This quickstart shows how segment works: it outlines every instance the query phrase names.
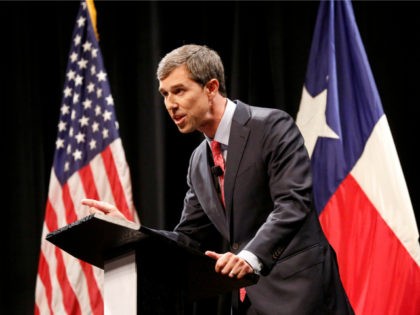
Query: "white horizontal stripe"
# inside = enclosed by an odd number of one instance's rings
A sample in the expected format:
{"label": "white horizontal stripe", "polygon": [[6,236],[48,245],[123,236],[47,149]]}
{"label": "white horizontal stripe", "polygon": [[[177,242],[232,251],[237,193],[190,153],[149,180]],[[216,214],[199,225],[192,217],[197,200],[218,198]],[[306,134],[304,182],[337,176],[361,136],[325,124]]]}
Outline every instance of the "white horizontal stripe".
{"label": "white horizontal stripe", "polygon": [[418,241],[419,236],[413,209],[403,173],[387,120],[384,114],[374,128],[372,133],[366,144],[364,152],[355,166],[351,173],[362,188],[381,216],[399,239],[418,265],[420,265],[420,247]]}

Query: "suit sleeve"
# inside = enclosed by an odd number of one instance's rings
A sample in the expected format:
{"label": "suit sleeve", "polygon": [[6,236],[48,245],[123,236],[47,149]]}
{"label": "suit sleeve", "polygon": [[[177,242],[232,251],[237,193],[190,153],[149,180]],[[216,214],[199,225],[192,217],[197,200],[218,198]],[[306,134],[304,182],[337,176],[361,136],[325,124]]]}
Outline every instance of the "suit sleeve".
{"label": "suit sleeve", "polygon": [[268,189],[272,204],[271,210],[253,238],[247,244],[244,249],[252,252],[260,259],[264,267],[262,273],[268,273],[272,267],[289,244],[306,219],[311,210],[311,190],[312,180],[310,170],[310,162],[301,133],[291,117],[287,113],[280,111],[274,111],[266,117],[263,123],[263,132],[261,136],[262,149],[261,149],[264,168],[268,177]]}

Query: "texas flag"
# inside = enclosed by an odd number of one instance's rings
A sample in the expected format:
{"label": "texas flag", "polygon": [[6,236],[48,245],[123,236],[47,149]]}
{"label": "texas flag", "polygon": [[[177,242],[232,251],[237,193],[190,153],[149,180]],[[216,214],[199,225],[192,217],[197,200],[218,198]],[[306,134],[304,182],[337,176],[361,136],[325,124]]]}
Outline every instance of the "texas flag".
{"label": "texas flag", "polygon": [[351,2],[347,1],[321,1],[317,18],[301,102],[296,121],[305,139],[305,143],[311,158],[313,174],[315,204],[325,234],[336,251],[343,283],[351,303],[357,315],[420,315],[420,257],[419,234],[410,198],[396,149],[355,20]]}

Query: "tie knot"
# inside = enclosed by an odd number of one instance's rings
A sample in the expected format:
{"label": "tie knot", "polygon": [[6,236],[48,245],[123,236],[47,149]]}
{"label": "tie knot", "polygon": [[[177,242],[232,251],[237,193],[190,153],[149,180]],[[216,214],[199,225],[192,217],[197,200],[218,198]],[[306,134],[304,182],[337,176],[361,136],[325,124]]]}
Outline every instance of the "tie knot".
{"label": "tie knot", "polygon": [[219,142],[213,140],[210,144],[214,162],[216,166],[220,166],[223,171],[225,170],[224,159],[222,154],[221,145]]}
{"label": "tie knot", "polygon": [[211,143],[211,147],[213,154],[220,154],[221,152],[221,144],[218,142],[214,140],[212,140]]}

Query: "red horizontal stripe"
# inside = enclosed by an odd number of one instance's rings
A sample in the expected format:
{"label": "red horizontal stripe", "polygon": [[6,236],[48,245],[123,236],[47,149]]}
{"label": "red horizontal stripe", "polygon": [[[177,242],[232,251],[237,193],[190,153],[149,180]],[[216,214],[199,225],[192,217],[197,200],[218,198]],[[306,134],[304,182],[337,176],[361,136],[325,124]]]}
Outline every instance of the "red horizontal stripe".
{"label": "red horizontal stripe", "polygon": [[90,164],[86,165],[86,166],[79,170],[79,173],[82,183],[86,197],[87,198],[99,200],[99,196],[96,185],[95,184],[94,178]]}
{"label": "red horizontal stripe", "polygon": [[69,224],[75,222],[77,219],[77,215],[75,211],[73,200],[72,200],[69,188],[68,182],[66,182],[62,187],[62,200],[64,204],[65,210],[66,223]]}
{"label": "red horizontal stripe", "polygon": [[420,307],[419,301],[420,283],[420,271],[417,265],[400,241],[379,214],[377,210],[369,200],[364,192],[350,174],[341,184],[326,206],[320,217],[321,223],[329,241],[336,250],[343,284],[357,315],[381,315],[385,314],[392,315],[418,315]]}
{"label": "red horizontal stripe", "polygon": [[49,232],[56,231],[54,230],[58,229],[58,221],[56,213],[49,199],[48,198],[46,208],[44,221],[47,228]]}

